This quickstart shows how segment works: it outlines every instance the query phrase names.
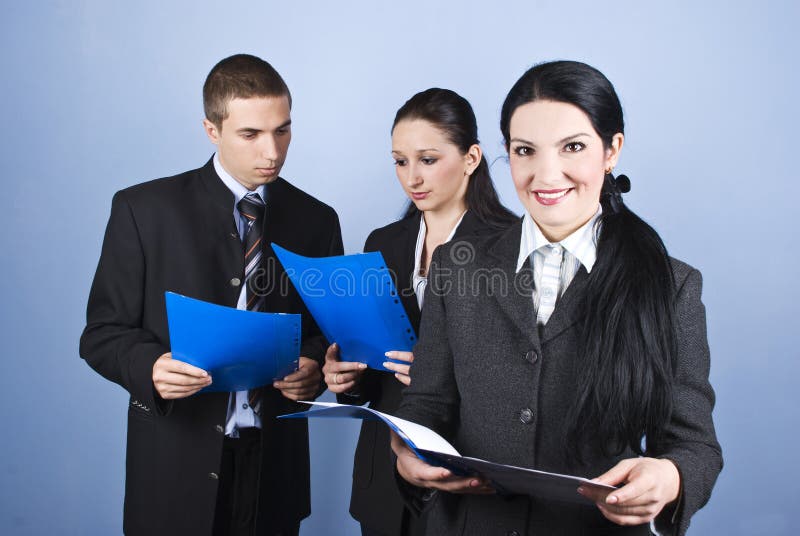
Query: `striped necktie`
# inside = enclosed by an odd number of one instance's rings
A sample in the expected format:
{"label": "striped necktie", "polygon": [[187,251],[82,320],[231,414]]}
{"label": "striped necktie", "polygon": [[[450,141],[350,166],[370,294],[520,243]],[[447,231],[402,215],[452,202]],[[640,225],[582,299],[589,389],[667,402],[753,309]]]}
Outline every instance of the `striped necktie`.
{"label": "striped necktie", "polygon": [[558,244],[548,244],[540,249],[544,256],[544,261],[542,267],[541,278],[538,293],[537,324],[541,326],[546,324],[554,310],[559,292],[561,277],[561,267],[563,259],[563,247]]}
{"label": "striped necktie", "polygon": [[[245,267],[244,274],[246,294],[246,310],[257,311],[262,310],[265,277],[261,269],[262,247],[262,241],[265,213],[265,204],[257,193],[251,192],[239,201],[237,207],[245,225],[244,236],[244,261]],[[260,414],[261,398],[259,389],[250,389],[248,396],[248,403],[256,414]]]}

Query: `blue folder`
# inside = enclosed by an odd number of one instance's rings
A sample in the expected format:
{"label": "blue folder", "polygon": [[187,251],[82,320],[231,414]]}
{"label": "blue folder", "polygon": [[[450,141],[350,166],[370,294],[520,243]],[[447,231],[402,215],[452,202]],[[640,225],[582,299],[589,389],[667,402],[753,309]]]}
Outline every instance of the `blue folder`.
{"label": "blue folder", "polygon": [[388,351],[411,351],[417,339],[398,294],[390,273],[380,252],[319,258],[310,258],[295,254],[273,243],[272,247],[288,276],[328,341],[339,344],[341,360],[366,363],[370,368],[386,371],[382,364],[389,360],[383,355]]}
{"label": "blue folder", "polygon": [[587,498],[577,493],[578,486],[594,488],[604,493],[612,491],[615,487],[594,482],[585,478],[496,463],[472,457],[461,456],[449,442],[428,428],[367,407],[318,402],[303,402],[319,409],[278,416],[278,418],[298,419],[325,418],[345,418],[382,421],[401,438],[417,457],[431,465],[445,467],[457,475],[479,475],[485,478],[498,493],[510,495],[519,494],[528,495],[543,499],[585,504],[591,504]]}
{"label": "blue folder", "polygon": [[297,314],[283,314],[246,311],[214,304],[169,292],[165,292],[172,357],[206,370],[212,376],[212,384],[205,388],[204,392],[218,391],[227,392],[245,390],[269,384],[296,370],[298,366],[301,331],[301,316]]}

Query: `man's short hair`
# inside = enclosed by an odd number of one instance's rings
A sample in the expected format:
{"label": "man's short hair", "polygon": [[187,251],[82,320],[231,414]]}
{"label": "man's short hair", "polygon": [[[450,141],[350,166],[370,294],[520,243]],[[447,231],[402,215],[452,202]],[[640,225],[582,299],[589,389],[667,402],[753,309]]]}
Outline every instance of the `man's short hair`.
{"label": "man's short hair", "polygon": [[208,75],[203,87],[203,99],[206,118],[219,128],[221,128],[223,120],[228,117],[227,103],[234,98],[272,97],[287,96],[291,108],[291,97],[288,87],[278,72],[267,62],[255,56],[247,54],[238,54],[223,59],[214,66]]}

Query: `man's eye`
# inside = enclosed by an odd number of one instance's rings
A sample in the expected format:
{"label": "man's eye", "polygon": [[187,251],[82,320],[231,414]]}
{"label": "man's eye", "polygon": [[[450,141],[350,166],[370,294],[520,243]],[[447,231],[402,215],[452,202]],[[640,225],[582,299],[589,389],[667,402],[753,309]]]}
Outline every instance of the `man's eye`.
{"label": "man's eye", "polygon": [[281,136],[286,134],[290,131],[289,130],[288,128],[281,128],[276,131],[276,134]]}
{"label": "man's eye", "polygon": [[565,147],[565,151],[568,152],[577,152],[581,151],[585,148],[585,144],[584,144],[580,142],[569,142]]}
{"label": "man's eye", "polygon": [[244,139],[249,140],[255,138],[255,134],[253,133],[243,133],[242,136]]}

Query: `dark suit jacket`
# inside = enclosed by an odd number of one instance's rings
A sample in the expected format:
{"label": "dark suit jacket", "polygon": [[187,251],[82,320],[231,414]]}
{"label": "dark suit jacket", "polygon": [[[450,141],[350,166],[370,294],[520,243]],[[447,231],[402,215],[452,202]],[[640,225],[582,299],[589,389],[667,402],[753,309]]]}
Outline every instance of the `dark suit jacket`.
{"label": "dark suit jacket", "polygon": [[[127,535],[211,535],[227,407],[228,393],[203,393],[168,403],[157,396],[152,381],[152,364],[170,348],[164,294],[165,290],[236,308],[243,272],[243,248],[233,216],[234,197],[215,172],[212,160],[203,167],[180,175],[141,184],[118,192],[114,198],[99,263],[88,301],[87,324],[80,343],[80,355],[103,376],[129,391],[124,530]],[[342,254],[339,220],[334,210],[279,178],[268,186],[263,259],[272,284],[265,301],[266,311],[303,313],[301,354],[322,361],[326,343],[271,250],[270,240],[307,257]],[[305,420],[276,420],[274,416],[298,410],[298,406],[270,386],[263,388],[262,419],[262,458],[260,474],[258,532],[296,524],[309,514],[308,434]]]}
{"label": "dark suit jacket", "polygon": [[[350,509],[351,514],[364,525],[387,536],[400,536],[404,512],[404,504],[395,484],[388,429],[383,423],[372,421],[363,421],[354,461],[353,480]],[[403,305],[414,330],[418,333],[420,313],[413,287],[412,274],[414,269],[415,251],[421,215],[418,214],[375,230],[368,237],[364,247],[365,251],[380,251],[383,256],[395,282]],[[392,374],[368,369],[359,385],[360,397],[338,396],[340,403],[369,403],[371,408],[392,414],[399,407],[403,386]],[[489,227],[468,211],[465,215],[451,242],[457,244],[467,238],[474,239],[498,232],[497,228]]]}
{"label": "dark suit jacket", "polygon": [[[475,244],[475,261],[458,265],[448,243],[434,253],[410,385],[405,391],[397,416],[426,425],[450,440],[461,454],[512,465],[590,477],[598,476],[624,458],[636,457],[631,450],[613,458],[589,451],[583,464],[574,463],[566,456],[566,425],[581,359],[578,351],[579,329],[585,313],[581,305],[589,275],[581,268],[559,302],[541,334],[537,328],[532,299],[532,271],[528,267],[515,275],[521,232],[521,222],[496,239]],[[649,445],[652,455],[672,459],[681,473],[682,495],[676,512],[662,512],[657,524],[669,534],[684,534],[690,518],[708,499],[722,463],[711,416],[715,396],[708,381],[709,361],[700,273],[682,262],[671,260],[676,283],[678,350],[672,419],[664,424],[666,441],[659,445]],[[510,497],[457,495],[440,492],[431,509],[428,533],[439,535],[508,535],[649,534],[649,526],[621,527],[606,520],[592,503],[584,506],[552,503],[523,496]]]}

